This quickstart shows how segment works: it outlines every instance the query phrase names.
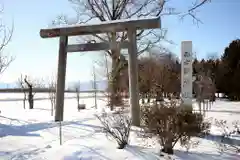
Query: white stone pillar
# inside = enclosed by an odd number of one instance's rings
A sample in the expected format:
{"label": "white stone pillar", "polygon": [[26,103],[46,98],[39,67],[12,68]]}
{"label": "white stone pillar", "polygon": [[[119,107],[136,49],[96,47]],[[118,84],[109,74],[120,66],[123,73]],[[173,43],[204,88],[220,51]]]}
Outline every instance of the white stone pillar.
{"label": "white stone pillar", "polygon": [[181,95],[183,102],[183,104],[188,105],[192,105],[192,93],[193,89],[192,84],[193,79],[192,76],[192,63],[193,59],[192,52],[192,41],[182,41],[181,46]]}

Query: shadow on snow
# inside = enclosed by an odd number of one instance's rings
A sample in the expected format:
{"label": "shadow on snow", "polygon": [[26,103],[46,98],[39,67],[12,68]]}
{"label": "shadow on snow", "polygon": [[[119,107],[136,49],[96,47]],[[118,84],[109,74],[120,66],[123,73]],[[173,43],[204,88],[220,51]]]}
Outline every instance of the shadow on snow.
{"label": "shadow on snow", "polygon": [[179,158],[185,160],[237,160],[237,155],[235,154],[226,153],[218,154],[205,153],[204,151],[204,153],[192,152],[187,153],[183,151],[176,150],[174,155],[175,155]]}
{"label": "shadow on snow", "polygon": [[[40,123],[34,123],[26,124],[22,125],[0,124],[0,137],[11,136],[42,136],[39,134],[32,133],[30,132],[34,132],[47,129],[54,128],[59,126],[59,123],[55,122],[42,122]],[[78,121],[63,121],[61,126],[75,125],[83,127],[89,127],[94,129],[95,130],[100,130],[102,129],[100,126],[87,124],[83,124],[83,122],[96,119],[93,117],[89,118],[86,118],[82,120]],[[86,129],[85,129],[86,131],[91,131]],[[17,120],[15,119],[9,119],[12,120]],[[84,129],[85,128],[78,128],[80,129]],[[8,117],[3,117],[6,118]],[[77,128],[76,126],[75,128]],[[75,126],[72,126],[73,127]]]}
{"label": "shadow on snow", "polygon": [[236,139],[233,137],[230,138],[221,136],[222,135],[214,135],[210,134],[205,136],[202,138],[209,140],[216,142],[217,142],[229,145],[233,145],[240,146],[240,139]]}
{"label": "shadow on snow", "polygon": [[[75,160],[79,159],[84,160],[90,160],[94,159],[103,160],[110,160],[112,159],[106,156],[102,153],[100,152],[102,151],[101,148],[94,148],[83,145],[81,145],[79,146],[80,150],[75,152],[70,155],[64,157],[64,160]],[[124,149],[120,150],[117,151],[121,152],[125,152],[126,151],[130,153],[136,158],[140,160],[144,160],[159,159],[159,156],[156,154],[151,152],[148,148],[141,147],[129,145]]]}
{"label": "shadow on snow", "polygon": [[85,160],[90,160],[94,159],[101,160],[112,160],[103,154],[101,152],[100,154],[101,148],[91,148],[87,146],[83,145],[82,145],[78,147],[82,148],[81,149],[81,151],[77,151],[68,156],[66,156],[62,159],[67,160],[78,160],[76,159]]}
{"label": "shadow on snow", "polygon": [[155,153],[151,152],[149,148],[142,147],[131,145],[129,145],[124,149],[129,152],[139,159],[140,160],[148,160],[159,159],[159,155],[158,155]]}
{"label": "shadow on snow", "polygon": [[35,158],[41,153],[45,152],[47,148],[48,149],[52,147],[49,145],[45,146],[47,147],[41,148],[33,148],[29,147],[32,149],[27,148],[29,149],[27,151],[17,150],[9,152],[6,152],[0,151],[0,155],[1,157],[13,160],[23,160]]}

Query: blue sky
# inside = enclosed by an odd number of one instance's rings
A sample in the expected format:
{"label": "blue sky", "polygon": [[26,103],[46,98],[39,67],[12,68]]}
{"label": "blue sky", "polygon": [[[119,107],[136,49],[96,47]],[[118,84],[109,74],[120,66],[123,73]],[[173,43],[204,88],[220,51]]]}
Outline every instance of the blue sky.
{"label": "blue sky", "polygon": [[[57,72],[58,39],[40,39],[39,32],[41,28],[46,28],[56,16],[62,13],[72,15],[74,15],[74,11],[71,8],[67,0],[3,0],[5,10],[4,11],[4,21],[11,26],[11,20],[14,19],[14,24],[15,28],[12,40],[5,52],[17,58],[15,60],[8,69],[0,78],[0,82],[15,82],[21,73],[29,75],[35,78],[45,78]],[[212,0],[212,2],[201,8],[197,14],[204,24],[194,25],[191,18],[185,18],[184,21],[180,21],[177,16],[167,16],[162,18],[162,26],[168,29],[167,39],[174,41],[175,45],[165,45],[179,56],[180,54],[180,43],[184,40],[192,40],[194,49],[197,53],[198,58],[206,57],[207,54],[215,52],[220,55],[228,44],[234,39],[239,38],[240,34],[240,23],[238,20],[238,15],[240,15],[240,1],[236,0]],[[80,54],[76,53],[72,53],[68,55],[67,74],[67,81],[73,81],[77,80],[84,81],[92,80],[91,74],[93,61],[100,56],[95,53]],[[172,0],[171,4],[180,9],[185,9],[191,0]]]}

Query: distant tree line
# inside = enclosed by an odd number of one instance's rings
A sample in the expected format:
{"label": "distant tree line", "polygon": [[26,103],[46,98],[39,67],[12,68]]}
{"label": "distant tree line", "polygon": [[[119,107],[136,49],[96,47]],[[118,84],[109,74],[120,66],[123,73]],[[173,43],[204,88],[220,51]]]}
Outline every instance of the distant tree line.
{"label": "distant tree line", "polygon": [[216,92],[218,93],[222,93],[230,100],[240,100],[240,47],[240,40],[236,39],[231,42],[225,49],[221,57],[219,58],[211,58],[206,60],[204,59],[200,60],[195,59],[193,63],[193,72],[194,74],[203,73],[208,76],[214,81],[216,88]]}
{"label": "distant tree line", "polygon": [[[139,88],[140,96],[143,98],[147,98],[149,102],[151,98],[155,97],[157,99],[155,100],[160,100],[164,97],[176,96],[179,97],[180,91],[181,81],[180,77],[181,71],[181,64],[177,57],[173,54],[169,52],[167,52],[162,53],[149,53],[149,55],[148,56],[144,56],[138,59],[138,67],[139,71],[138,72]],[[127,68],[120,73],[121,83],[118,84],[118,93],[120,94],[124,93],[128,93],[129,86],[127,85],[129,84],[128,79],[128,72]]]}
{"label": "distant tree line", "polygon": [[[162,53],[158,53],[150,54],[146,56],[139,58],[139,89],[140,95],[146,98],[155,96],[161,99],[161,96],[166,97],[174,96],[179,97],[180,92],[181,88],[181,63],[179,59],[170,52],[166,52]],[[199,59],[195,58],[193,62],[193,75],[196,76],[200,75],[203,76],[208,77],[212,80],[215,85],[215,90],[214,92],[223,94],[227,98],[230,100],[240,100],[240,40],[236,39],[231,42],[225,49],[221,57],[215,57],[203,59]],[[118,84],[119,94],[123,92],[128,93],[128,72],[126,68],[125,71],[121,71],[121,83]],[[195,93],[195,91],[192,92]]]}

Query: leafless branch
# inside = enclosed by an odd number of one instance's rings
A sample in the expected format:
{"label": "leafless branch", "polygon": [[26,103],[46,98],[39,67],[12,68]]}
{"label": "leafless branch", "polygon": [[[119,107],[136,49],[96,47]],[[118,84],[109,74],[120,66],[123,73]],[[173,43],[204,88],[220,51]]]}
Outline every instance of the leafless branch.
{"label": "leafless branch", "polygon": [[26,106],[27,92],[25,89],[28,87],[25,85],[25,84],[22,74],[21,75],[19,79],[18,77],[17,86],[21,87],[22,90],[24,95],[23,100],[23,107],[25,110]]}
{"label": "leafless branch", "polygon": [[[9,57],[8,55],[4,55],[4,50],[10,42],[12,38],[13,34],[14,27],[14,23],[12,21],[12,26],[11,28],[7,27],[4,23],[3,25],[3,21],[4,20],[0,19],[0,35],[1,39],[0,46],[0,74],[2,74],[9,66],[13,61],[14,59],[14,57]],[[4,7],[2,4],[2,7],[0,11],[0,14],[3,14]]]}
{"label": "leafless branch", "polygon": [[194,23],[198,25],[198,23],[203,23],[196,15],[196,10],[201,7],[205,4],[211,1],[212,0],[200,0],[202,1],[196,0],[190,8],[190,9],[187,10],[187,12],[183,13],[180,15],[180,19],[183,20],[186,16],[190,16],[193,20],[193,24]]}
{"label": "leafless branch", "polygon": [[100,116],[96,116],[103,126],[103,131],[109,136],[110,136],[116,140],[119,146],[118,147],[119,149],[123,149],[128,143],[129,136],[131,127],[131,119],[121,111],[119,113],[105,116],[104,115]]}
{"label": "leafless branch", "polygon": [[48,81],[48,87],[49,91],[48,93],[49,99],[51,103],[51,116],[53,116],[53,112],[55,108],[56,100],[56,86],[57,84],[55,76],[52,76]]}

